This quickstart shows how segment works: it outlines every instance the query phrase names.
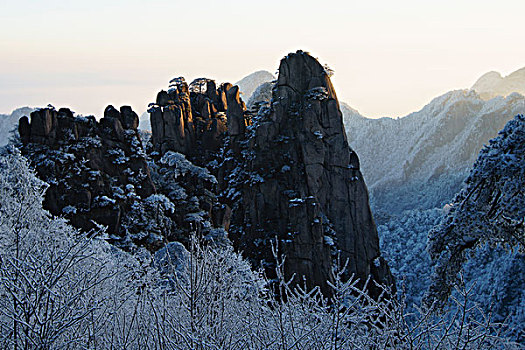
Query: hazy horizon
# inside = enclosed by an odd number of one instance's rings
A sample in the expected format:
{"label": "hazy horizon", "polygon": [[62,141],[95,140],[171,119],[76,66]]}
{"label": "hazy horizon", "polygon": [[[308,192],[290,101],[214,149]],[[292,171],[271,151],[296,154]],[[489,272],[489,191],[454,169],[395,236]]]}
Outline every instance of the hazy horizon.
{"label": "hazy horizon", "polygon": [[79,113],[100,116],[106,105],[130,105],[141,114],[160,89],[166,88],[170,79],[182,75],[189,81],[202,76],[233,83],[258,70],[276,71],[283,56],[298,49],[308,51],[335,70],[333,81],[339,98],[368,117],[400,117],[420,109],[433,98],[451,90],[471,87],[480,76],[490,71],[497,71],[505,76],[525,66],[525,47],[520,44],[523,38],[521,15],[525,10],[525,2],[503,0],[496,5],[487,1],[442,1],[435,4],[421,3],[416,1],[378,2],[371,4],[331,1],[267,1],[263,5],[237,1],[218,3],[212,1],[188,2],[156,0],[147,2],[117,0],[108,5],[102,1],[80,2],[9,0],[0,4],[0,48],[3,53],[0,58],[0,113],[10,113],[13,109],[27,105],[37,107],[50,103],[58,107],[67,106]]}

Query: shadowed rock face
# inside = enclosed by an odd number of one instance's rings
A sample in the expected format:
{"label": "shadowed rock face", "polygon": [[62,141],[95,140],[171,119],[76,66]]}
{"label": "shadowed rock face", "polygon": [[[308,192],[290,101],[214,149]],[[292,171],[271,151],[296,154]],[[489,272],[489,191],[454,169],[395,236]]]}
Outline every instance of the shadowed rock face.
{"label": "shadowed rock face", "polygon": [[[339,251],[342,263],[348,259],[348,272],[365,281],[369,276],[378,282],[392,284],[392,279],[388,267],[380,255],[377,231],[369,206],[367,189],[360,171],[358,157],[348,146],[338,101],[329,77],[319,62],[306,53],[299,51],[282,59],[271,106],[261,109],[241,141],[237,142],[242,151],[237,153],[233,164],[226,164],[226,171],[231,181],[223,187],[236,189],[226,196],[234,210],[230,236],[249,257],[268,266],[272,260],[270,244],[277,237],[281,252],[286,255],[285,271],[289,277],[294,273],[306,276],[311,285],[319,285],[325,293],[330,293],[327,283],[331,278],[331,264],[335,254]],[[234,129],[230,136],[237,136],[238,129]]]}
{"label": "shadowed rock face", "polygon": [[108,233],[117,236],[123,235],[122,218],[129,210],[134,198],[145,198],[155,193],[155,187],[151,179],[145,156],[137,129],[139,116],[128,106],[122,106],[120,111],[109,105],[98,123],[94,117],[75,117],[69,109],[63,108],[57,111],[53,108],[44,108],[30,113],[30,119],[25,116],[19,120],[19,133],[23,145],[22,150],[35,166],[39,176],[50,185],[45,196],[44,207],[55,215],[65,215],[76,226],[86,231],[95,227],[93,221],[108,227]]}
{"label": "shadowed rock face", "polygon": [[209,235],[217,240],[226,235],[223,227],[228,227],[229,209],[218,202],[215,194],[216,180],[208,171],[189,162],[181,153],[169,152],[153,161],[145,153],[137,130],[139,117],[129,106],[120,107],[120,111],[109,105],[98,123],[94,117],[75,117],[69,109],[63,108],[57,111],[53,108],[41,109],[31,113],[31,123],[27,117],[20,118],[19,127],[23,154],[32,161],[39,176],[50,185],[45,196],[44,205],[52,214],[66,217],[75,226],[87,232],[99,224],[107,227],[110,242],[122,248],[131,250],[142,245],[153,252],[169,241],[187,242],[191,232],[197,231],[204,236]]}

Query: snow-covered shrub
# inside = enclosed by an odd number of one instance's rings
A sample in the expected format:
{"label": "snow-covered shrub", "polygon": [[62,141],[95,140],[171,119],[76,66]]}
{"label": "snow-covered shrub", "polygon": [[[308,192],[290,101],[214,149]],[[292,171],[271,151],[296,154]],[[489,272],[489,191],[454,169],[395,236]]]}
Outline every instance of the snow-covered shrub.
{"label": "snow-covered shrub", "polygon": [[415,306],[420,305],[423,296],[430,284],[430,278],[432,267],[432,262],[429,255],[426,251],[427,234],[430,229],[438,223],[443,213],[441,209],[420,210],[414,209],[395,216],[390,217],[388,221],[378,226],[378,233],[380,240],[381,251],[387,261],[392,272],[396,279],[400,292],[404,293],[408,312],[416,312]]}
{"label": "snow-covered shrub", "polygon": [[262,278],[252,271],[250,265],[238,254],[233,252],[232,247],[203,246],[197,242],[194,236],[191,241],[190,250],[183,253],[184,263],[173,262],[175,273],[163,273],[162,278],[169,280],[170,288],[157,290],[153,307],[162,317],[152,321],[152,325],[161,336],[158,340],[169,348],[184,349],[237,349],[250,348],[250,340],[247,336],[256,326],[254,322],[259,322],[261,303],[260,296],[263,291]]}
{"label": "snow-covered shrub", "polygon": [[317,100],[322,101],[328,98],[329,94],[328,90],[324,87],[316,87],[309,90],[305,93],[305,99],[308,100]]}
{"label": "snow-covered shrub", "polygon": [[216,177],[212,176],[206,168],[202,168],[195,165],[191,162],[186,159],[185,155],[173,151],[169,151],[160,159],[160,163],[166,166],[169,166],[172,170],[172,174],[175,179],[179,177],[188,174],[209,182],[212,183],[217,183]]}

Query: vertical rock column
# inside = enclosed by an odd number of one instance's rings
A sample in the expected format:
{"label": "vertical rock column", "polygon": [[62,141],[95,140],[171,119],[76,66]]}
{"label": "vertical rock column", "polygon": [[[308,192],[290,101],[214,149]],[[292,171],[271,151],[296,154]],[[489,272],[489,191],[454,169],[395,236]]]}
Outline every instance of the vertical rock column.
{"label": "vertical rock column", "polygon": [[[369,205],[368,192],[359,168],[359,160],[348,144],[337,97],[329,77],[318,61],[306,53],[299,51],[287,56],[281,61],[277,83],[274,89],[271,107],[262,111],[254,119],[254,125],[245,133],[243,142],[236,142],[245,148],[237,160],[240,168],[232,172],[230,186],[237,189],[241,199],[239,203],[231,196],[235,212],[230,236],[252,260],[259,261],[265,266],[271,266],[273,260],[270,244],[276,236],[282,252],[286,257],[285,272],[289,276],[295,273],[300,278],[304,275],[311,286],[317,285],[329,295],[330,289],[327,283],[331,278],[331,264],[338,253],[342,262],[348,261],[347,276],[354,275],[364,283],[369,277],[380,283],[387,284],[393,283],[388,267],[380,256],[378,235]],[[232,127],[238,124],[233,113],[228,113],[229,134],[234,137],[243,130]],[[228,110],[232,109],[233,100],[228,99]],[[379,294],[378,290],[371,288],[371,294]],[[239,172],[244,175],[235,177]]]}

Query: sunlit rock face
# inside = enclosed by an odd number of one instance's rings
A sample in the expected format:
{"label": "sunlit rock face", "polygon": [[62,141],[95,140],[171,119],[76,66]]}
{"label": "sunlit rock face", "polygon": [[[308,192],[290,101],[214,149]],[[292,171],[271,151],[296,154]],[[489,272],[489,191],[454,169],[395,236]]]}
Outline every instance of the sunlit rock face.
{"label": "sunlit rock face", "polygon": [[176,78],[171,81],[169,91],[159,91],[156,99],[156,103],[152,104],[149,109],[152,134],[152,143],[155,151],[161,155],[169,151],[179,152],[189,156],[193,159],[193,156],[201,156],[203,152],[217,152],[222,143],[222,137],[226,130],[227,93],[230,88],[237,88],[228,83],[223,84],[217,88],[215,81],[205,78],[197,79],[189,85],[185,82],[184,78]]}
{"label": "sunlit rock face", "polygon": [[[388,267],[380,255],[377,231],[369,206],[367,189],[360,171],[358,156],[349,148],[336,94],[327,73],[317,60],[301,51],[285,57],[281,62],[271,105],[261,108],[258,115],[253,118],[253,125],[247,126],[242,138],[231,142],[240,149],[232,152],[233,161],[225,165],[225,178],[230,181],[224,187],[227,192],[226,199],[234,209],[230,236],[245,254],[269,269],[274,265],[271,245],[278,246],[281,253],[286,256],[285,271],[288,277],[296,274],[298,282],[305,276],[310,285],[318,285],[326,293],[331,293],[327,281],[331,280],[331,264],[339,253],[341,262],[348,261],[348,276],[353,274],[363,282],[370,277],[380,283],[393,284]],[[229,130],[230,136],[239,137],[237,128],[233,133]]]}

